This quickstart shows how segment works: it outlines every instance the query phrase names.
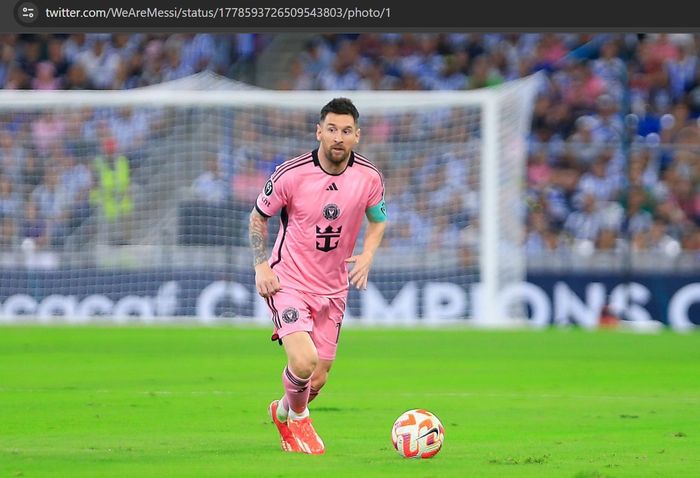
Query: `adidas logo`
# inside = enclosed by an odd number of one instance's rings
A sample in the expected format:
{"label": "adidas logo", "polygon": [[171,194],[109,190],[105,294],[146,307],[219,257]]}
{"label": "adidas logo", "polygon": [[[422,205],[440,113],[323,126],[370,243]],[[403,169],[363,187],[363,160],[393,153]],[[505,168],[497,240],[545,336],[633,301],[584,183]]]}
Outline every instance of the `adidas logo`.
{"label": "adidas logo", "polygon": [[337,191],[338,189],[338,188],[335,183],[333,183],[325,189],[328,191]]}

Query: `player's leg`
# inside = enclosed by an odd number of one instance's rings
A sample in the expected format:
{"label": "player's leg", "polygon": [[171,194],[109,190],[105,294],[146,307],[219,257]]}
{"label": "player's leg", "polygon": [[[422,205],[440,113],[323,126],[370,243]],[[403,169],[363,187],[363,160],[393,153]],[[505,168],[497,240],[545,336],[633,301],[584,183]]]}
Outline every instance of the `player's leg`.
{"label": "player's leg", "polygon": [[308,332],[313,327],[309,309],[300,297],[292,291],[280,291],[266,300],[270,310],[274,328],[273,339],[280,339],[285,348],[287,356],[287,362],[282,373],[282,379],[284,390],[284,396],[279,400],[273,400],[268,407],[268,412],[280,435],[281,448],[286,451],[303,451],[287,424],[288,412],[291,404],[293,409],[306,410],[309,393],[309,378],[316,364],[317,356],[315,349]]}
{"label": "player's leg", "polygon": [[339,298],[329,298],[325,300],[324,307],[318,311],[314,317],[314,326],[310,335],[316,347],[319,359],[318,364],[311,378],[310,389],[310,396],[309,401],[315,399],[321,389],[326,383],[328,379],[329,373],[336,356],[340,333],[345,310],[346,303],[345,299]]}
{"label": "player's leg", "polygon": [[329,372],[332,366],[333,362],[332,360],[319,359],[318,363],[311,377],[310,385],[309,402],[313,401],[318,395],[322,387],[324,386],[328,379]]}
{"label": "player's leg", "polygon": [[322,312],[325,302],[322,298],[304,295],[304,301],[309,307],[313,325],[309,333],[301,332],[292,333],[284,337],[282,341],[288,356],[288,365],[284,373],[285,391],[284,404],[288,406],[289,412],[287,423],[297,442],[304,452],[314,454],[321,454],[325,452],[325,446],[313,427],[307,406],[310,397],[312,376],[318,368],[319,358],[316,346],[312,338],[317,315]]}
{"label": "player's leg", "polygon": [[296,332],[285,337],[282,341],[288,356],[288,364],[283,374],[283,379],[285,386],[285,394],[284,401],[288,406],[288,413],[287,424],[298,445],[305,453],[314,454],[322,454],[325,450],[324,443],[313,427],[307,406],[309,402],[311,377],[317,367],[318,357],[315,347],[309,334],[305,332]]}
{"label": "player's leg", "polygon": [[329,373],[335,359],[345,307],[345,299],[333,298],[324,300],[324,306],[315,313],[314,318],[314,326],[310,335],[316,347],[319,358],[318,363],[311,377],[310,388],[309,402],[313,401],[318,395],[328,379]]}
{"label": "player's leg", "polygon": [[285,336],[281,339],[287,355],[287,364],[282,375],[285,391],[284,404],[292,418],[302,418],[308,415],[308,405],[311,377],[318,362],[318,355],[314,344],[308,332],[304,331],[298,331]]}
{"label": "player's leg", "polygon": [[[345,301],[341,299],[316,298],[306,302],[313,304],[313,328],[308,336],[314,345],[317,356],[317,363],[309,381],[309,396],[306,403],[316,397],[328,378],[328,374],[335,358],[345,306]],[[308,416],[304,416],[301,420],[295,419],[295,414],[290,412],[290,418],[287,422],[292,433],[297,439],[301,447],[308,453],[323,453],[326,449],[321,439],[315,431]]]}

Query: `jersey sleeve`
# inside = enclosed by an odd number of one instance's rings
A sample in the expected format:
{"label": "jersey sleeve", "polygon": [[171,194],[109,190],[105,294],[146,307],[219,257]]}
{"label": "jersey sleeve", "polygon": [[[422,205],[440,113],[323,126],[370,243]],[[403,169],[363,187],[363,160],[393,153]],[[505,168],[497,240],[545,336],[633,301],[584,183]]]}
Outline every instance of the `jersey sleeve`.
{"label": "jersey sleeve", "polygon": [[373,179],[371,184],[369,196],[366,209],[366,217],[372,222],[381,222],[385,221],[387,216],[384,195],[384,183],[382,175],[381,174],[373,175]]}
{"label": "jersey sleeve", "polygon": [[383,178],[381,174],[373,174],[371,184],[367,206],[369,208],[378,205],[384,198],[384,183]]}
{"label": "jersey sleeve", "polygon": [[288,199],[285,185],[286,181],[282,176],[275,178],[276,170],[266,182],[263,189],[257,197],[255,206],[257,211],[265,217],[270,217],[274,215],[287,205]]}

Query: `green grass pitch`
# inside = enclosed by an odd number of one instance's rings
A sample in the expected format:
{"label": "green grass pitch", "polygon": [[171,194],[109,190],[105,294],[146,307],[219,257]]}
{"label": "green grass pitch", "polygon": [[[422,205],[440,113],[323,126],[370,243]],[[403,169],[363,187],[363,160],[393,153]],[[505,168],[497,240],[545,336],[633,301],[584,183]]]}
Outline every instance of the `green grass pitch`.
{"label": "green grass pitch", "polygon": [[[269,340],[269,328],[221,326],[23,326],[0,326],[0,477],[333,477],[558,477],[700,477],[700,333],[680,334],[667,331],[657,334],[552,329],[540,331],[491,331],[467,329],[345,329],[329,383],[310,408],[315,426],[328,447],[324,456],[283,453],[265,410],[270,400],[281,395],[280,376],[284,360],[283,349]],[[433,411],[445,425],[445,442],[440,454],[429,460],[402,459],[392,448],[389,431],[393,422],[404,410],[421,407]]]}

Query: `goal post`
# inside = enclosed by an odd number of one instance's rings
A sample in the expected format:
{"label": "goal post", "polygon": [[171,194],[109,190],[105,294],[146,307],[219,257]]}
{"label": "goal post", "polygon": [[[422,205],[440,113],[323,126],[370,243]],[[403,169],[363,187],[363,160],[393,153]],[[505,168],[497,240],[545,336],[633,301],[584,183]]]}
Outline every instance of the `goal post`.
{"label": "goal post", "polygon": [[501,296],[507,286],[524,281],[526,277],[526,260],[523,245],[525,234],[525,215],[522,209],[526,171],[527,151],[527,137],[530,131],[533,105],[541,77],[536,75],[500,87],[484,102],[482,134],[483,138],[481,187],[483,199],[481,206],[481,217],[485,219],[481,231],[480,279],[481,288],[473,315],[474,322],[488,326],[522,325],[525,315],[523,308],[516,303],[511,305]]}
{"label": "goal post", "polygon": [[[486,327],[516,324],[524,312],[516,306],[505,306],[508,285],[525,281],[524,218],[521,208],[529,128],[540,76],[534,75],[489,88],[466,91],[278,91],[217,85],[216,90],[198,89],[196,81],[189,81],[185,90],[164,86],[116,91],[0,91],[0,151],[3,183],[9,181],[16,212],[0,227],[0,322],[34,318],[44,321],[86,322],[99,318],[118,322],[174,320],[268,322],[264,302],[255,294],[251,254],[247,244],[247,217],[267,177],[281,161],[317,147],[315,127],[321,107],[335,96],[351,97],[360,112],[361,141],[356,149],[384,172],[389,220],[385,240],[376,256],[367,291],[349,293],[348,322],[358,324],[415,324],[470,323]],[[280,226],[272,219],[271,234]]]}

